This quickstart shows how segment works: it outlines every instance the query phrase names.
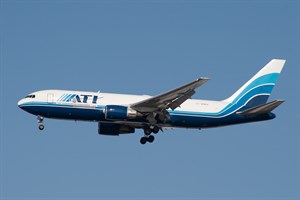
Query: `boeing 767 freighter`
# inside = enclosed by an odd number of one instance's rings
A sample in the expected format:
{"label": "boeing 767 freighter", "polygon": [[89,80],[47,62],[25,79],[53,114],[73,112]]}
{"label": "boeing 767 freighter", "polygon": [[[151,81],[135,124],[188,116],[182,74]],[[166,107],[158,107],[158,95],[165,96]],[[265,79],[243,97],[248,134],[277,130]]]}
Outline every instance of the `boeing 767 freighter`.
{"label": "boeing 767 freighter", "polygon": [[92,121],[98,123],[98,133],[102,135],[114,135],[134,133],[136,129],[143,129],[144,135],[140,140],[141,144],[154,141],[154,137],[152,133],[156,134],[165,127],[186,128],[195,128],[200,129],[267,120],[275,118],[275,114],[271,112],[285,100],[267,101],[285,63],[285,60],[273,59],[230,97],[224,100],[220,101],[190,99],[195,93],[195,89],[209,80],[208,78],[199,78],[192,82],[172,90],[156,96],[119,94],[77,91],[61,90],[44,90],[31,93],[18,102],[18,106],[22,109],[32,114],[37,116],[40,131],[44,129],[43,119],[45,118]]}

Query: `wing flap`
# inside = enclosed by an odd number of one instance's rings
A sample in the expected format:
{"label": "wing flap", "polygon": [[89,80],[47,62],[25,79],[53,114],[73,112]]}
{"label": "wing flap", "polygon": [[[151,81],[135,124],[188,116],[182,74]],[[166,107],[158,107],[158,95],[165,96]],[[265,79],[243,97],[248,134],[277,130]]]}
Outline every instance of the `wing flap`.
{"label": "wing flap", "polygon": [[240,112],[237,112],[237,114],[244,115],[256,115],[268,113],[275,109],[276,108],[285,101],[283,100],[274,100],[274,101],[267,103],[254,107],[251,108]]}
{"label": "wing flap", "polygon": [[188,91],[184,94],[181,96],[180,96],[170,103],[168,106],[169,107],[173,110],[180,106],[180,105],[188,99],[190,98],[196,93],[195,90],[190,90]]}
{"label": "wing flap", "polygon": [[167,92],[150,98],[136,103],[131,105],[131,108],[138,111],[139,112],[143,113],[148,112],[153,112],[170,108],[174,110],[175,109],[192,96],[195,92],[194,90],[209,80],[208,78],[198,78],[198,79],[192,82],[172,90]]}

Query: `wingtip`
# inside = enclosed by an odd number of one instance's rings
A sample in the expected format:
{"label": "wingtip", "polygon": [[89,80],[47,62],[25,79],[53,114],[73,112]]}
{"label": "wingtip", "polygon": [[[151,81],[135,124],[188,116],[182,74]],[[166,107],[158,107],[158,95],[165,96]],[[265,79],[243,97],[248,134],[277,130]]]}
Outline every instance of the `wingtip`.
{"label": "wingtip", "polygon": [[210,78],[206,77],[201,77],[197,79],[197,81],[202,80],[210,80]]}
{"label": "wingtip", "polygon": [[282,99],[277,99],[279,100],[274,100],[281,103],[284,103],[286,101]]}

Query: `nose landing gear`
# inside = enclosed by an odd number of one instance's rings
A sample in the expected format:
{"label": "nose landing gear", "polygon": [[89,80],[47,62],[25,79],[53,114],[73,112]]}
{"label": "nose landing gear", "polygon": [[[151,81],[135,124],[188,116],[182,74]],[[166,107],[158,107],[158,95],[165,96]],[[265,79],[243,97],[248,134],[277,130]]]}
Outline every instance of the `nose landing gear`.
{"label": "nose landing gear", "polygon": [[38,124],[39,122],[39,128],[38,126],[39,130],[43,130],[44,128],[43,121],[44,119],[45,118],[41,116],[37,116]]}

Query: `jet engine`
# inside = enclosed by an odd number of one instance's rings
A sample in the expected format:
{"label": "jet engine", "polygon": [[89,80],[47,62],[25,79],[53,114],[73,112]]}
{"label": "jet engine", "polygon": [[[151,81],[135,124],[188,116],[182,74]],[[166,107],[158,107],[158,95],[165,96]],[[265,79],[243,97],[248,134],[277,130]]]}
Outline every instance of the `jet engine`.
{"label": "jet engine", "polygon": [[142,115],[141,114],[134,110],[130,108],[125,106],[115,105],[107,105],[104,110],[105,118],[105,119],[110,120],[120,120],[133,119],[138,117]]}

